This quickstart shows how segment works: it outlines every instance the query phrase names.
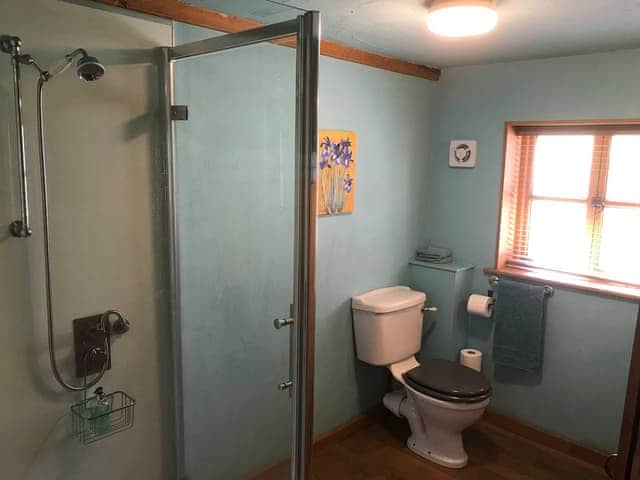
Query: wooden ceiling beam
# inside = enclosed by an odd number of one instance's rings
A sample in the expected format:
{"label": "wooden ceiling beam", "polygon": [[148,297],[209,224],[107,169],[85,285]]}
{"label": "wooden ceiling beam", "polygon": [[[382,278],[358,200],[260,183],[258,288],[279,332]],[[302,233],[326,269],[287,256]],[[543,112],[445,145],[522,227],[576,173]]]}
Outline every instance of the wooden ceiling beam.
{"label": "wooden ceiling beam", "polygon": [[[235,16],[185,3],[179,0],[93,0],[96,2],[189,24],[227,33],[233,33],[260,27],[265,24],[254,20]],[[363,50],[347,46],[331,40],[321,40],[321,54],[326,56],[381,69],[434,81],[438,81],[441,73],[439,69],[409,62]],[[296,43],[287,40],[278,42],[285,45],[292,46]]]}

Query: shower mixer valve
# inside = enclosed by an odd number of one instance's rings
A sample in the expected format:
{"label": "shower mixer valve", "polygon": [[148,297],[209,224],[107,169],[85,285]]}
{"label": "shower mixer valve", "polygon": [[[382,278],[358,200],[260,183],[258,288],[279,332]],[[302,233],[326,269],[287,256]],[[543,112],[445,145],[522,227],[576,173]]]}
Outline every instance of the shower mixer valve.
{"label": "shower mixer valve", "polygon": [[97,374],[104,370],[110,369],[112,356],[111,341],[112,336],[126,333],[130,328],[130,323],[118,310],[108,310],[103,313],[73,320],[74,346],[77,378],[83,378],[87,375]]}
{"label": "shower mixer valve", "polygon": [[[107,371],[111,366],[111,357],[108,353],[110,350],[110,326],[108,321],[103,321],[104,317],[102,314],[73,319],[74,349],[75,353],[76,377],[80,378],[101,372],[104,367]],[[97,352],[104,352],[104,355],[97,354]],[[105,368],[105,361],[107,364]]]}

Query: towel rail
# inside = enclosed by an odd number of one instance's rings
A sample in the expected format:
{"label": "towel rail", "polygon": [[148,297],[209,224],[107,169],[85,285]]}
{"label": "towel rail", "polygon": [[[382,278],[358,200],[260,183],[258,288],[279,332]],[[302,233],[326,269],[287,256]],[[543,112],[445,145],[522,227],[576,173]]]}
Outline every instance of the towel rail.
{"label": "towel rail", "polygon": [[[488,280],[490,284],[490,285],[495,286],[499,283],[500,278],[496,275],[491,275]],[[546,296],[552,296],[554,293],[554,289],[552,286],[546,285],[544,287],[544,291]]]}

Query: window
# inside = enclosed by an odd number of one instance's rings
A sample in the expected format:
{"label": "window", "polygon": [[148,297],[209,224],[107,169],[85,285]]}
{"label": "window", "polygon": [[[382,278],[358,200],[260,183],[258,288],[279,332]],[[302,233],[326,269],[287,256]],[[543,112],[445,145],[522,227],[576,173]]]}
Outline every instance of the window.
{"label": "window", "polygon": [[569,283],[637,289],[640,294],[640,122],[627,121],[619,124],[565,122],[553,124],[525,123],[508,123],[505,150],[505,165],[497,269],[532,274],[545,278],[562,278]]}

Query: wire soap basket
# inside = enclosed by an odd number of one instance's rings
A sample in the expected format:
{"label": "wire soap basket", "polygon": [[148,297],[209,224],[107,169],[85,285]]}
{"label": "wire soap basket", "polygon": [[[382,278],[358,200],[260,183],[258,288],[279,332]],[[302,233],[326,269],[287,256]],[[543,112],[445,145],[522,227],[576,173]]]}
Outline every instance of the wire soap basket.
{"label": "wire soap basket", "polygon": [[102,393],[102,388],[97,388],[94,397],[87,398],[71,407],[73,423],[73,434],[85,444],[92,443],[133,427],[134,422],[134,412],[136,401],[122,390],[107,394]]}

